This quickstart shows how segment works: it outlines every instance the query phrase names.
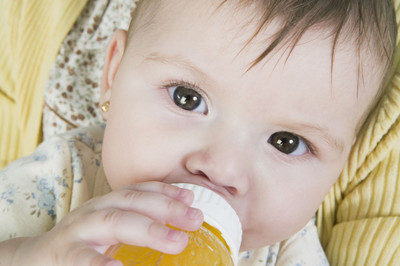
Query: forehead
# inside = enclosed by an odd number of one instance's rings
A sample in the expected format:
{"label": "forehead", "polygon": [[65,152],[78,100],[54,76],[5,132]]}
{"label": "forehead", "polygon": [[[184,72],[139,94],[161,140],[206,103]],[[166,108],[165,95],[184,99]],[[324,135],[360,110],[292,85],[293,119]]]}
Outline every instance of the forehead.
{"label": "forehead", "polygon": [[[182,58],[203,71],[213,83],[224,82],[231,83],[232,88],[268,87],[268,83],[280,86],[275,88],[275,92],[281,95],[285,93],[291,97],[295,97],[296,93],[301,91],[301,96],[307,95],[307,98],[298,98],[307,101],[315,101],[315,98],[323,96],[325,100],[346,111],[355,111],[351,107],[358,105],[358,113],[364,113],[376,92],[380,82],[376,70],[372,69],[373,64],[358,64],[357,59],[357,52],[354,43],[350,41],[338,43],[334,56],[332,58],[332,40],[324,30],[306,32],[294,49],[289,45],[280,46],[261,62],[249,70],[254,61],[266,47],[275,34],[280,22],[276,20],[266,26],[252,39],[259,25],[255,4],[246,8],[241,8],[237,1],[229,2],[221,6],[221,1],[188,1],[170,0],[168,1],[153,1],[158,4],[153,6],[156,10],[151,16],[151,22],[147,21],[146,27],[142,27],[133,34],[134,39],[141,39],[148,55],[156,53],[158,57],[178,58],[182,62]],[[313,102],[317,109],[324,107],[317,104],[323,101]],[[361,81],[359,73],[363,73]],[[148,9],[153,7],[149,4]]]}
{"label": "forehead", "polygon": [[[202,34],[216,32],[224,32],[220,40],[240,42],[244,46],[250,42],[254,43],[253,36],[261,44],[258,50],[258,57],[273,41],[275,42],[279,32],[289,21],[284,21],[284,17],[287,12],[278,13],[278,18],[274,14],[272,18],[266,15],[271,7],[266,4],[269,1],[244,1],[234,0],[230,1],[222,0],[205,0],[201,1],[187,0],[170,0],[166,1],[156,0],[149,0],[145,1],[141,1],[141,16],[136,15],[133,17],[140,17],[139,23],[134,23],[132,31],[137,31],[141,30],[149,33],[154,32],[158,38],[160,32],[168,33],[163,26],[168,26],[169,28],[182,29],[182,32],[189,29],[194,33]],[[342,43],[349,44],[347,48],[354,49],[358,44],[359,40],[353,29],[353,22],[349,22],[342,26],[339,37]],[[330,19],[312,26],[308,32],[313,30],[316,34],[317,38],[329,38],[335,34],[334,28],[338,25]],[[283,49],[292,49],[297,39],[290,33],[281,40],[277,39],[279,44],[276,50]],[[364,50],[357,54],[367,61],[370,60],[373,53],[371,49],[368,51]],[[215,46],[222,43],[216,41]],[[180,37],[185,38],[186,34]],[[227,39],[232,36],[232,40]],[[332,46],[334,42],[331,38]],[[367,65],[371,66],[370,61]],[[381,64],[377,64],[381,68]]]}

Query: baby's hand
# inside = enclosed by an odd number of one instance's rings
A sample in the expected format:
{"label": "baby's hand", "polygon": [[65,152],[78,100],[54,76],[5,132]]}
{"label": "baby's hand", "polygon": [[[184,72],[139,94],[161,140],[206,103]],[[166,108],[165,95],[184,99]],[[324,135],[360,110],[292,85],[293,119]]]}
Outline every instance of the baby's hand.
{"label": "baby's hand", "polygon": [[[186,247],[188,239],[186,233],[168,228],[166,224],[184,230],[193,231],[198,229],[202,224],[203,216],[200,210],[189,207],[193,200],[193,192],[160,182],[149,182],[139,184],[112,192],[104,196],[92,199],[82,206],[69,214],[49,232],[35,238],[28,239],[19,246],[15,258],[22,259],[39,256],[38,265],[104,265],[116,262],[102,254],[111,246],[120,242],[133,245],[149,247],[165,253],[176,254],[180,252]],[[28,262],[24,261],[16,265],[37,265],[30,258]]]}

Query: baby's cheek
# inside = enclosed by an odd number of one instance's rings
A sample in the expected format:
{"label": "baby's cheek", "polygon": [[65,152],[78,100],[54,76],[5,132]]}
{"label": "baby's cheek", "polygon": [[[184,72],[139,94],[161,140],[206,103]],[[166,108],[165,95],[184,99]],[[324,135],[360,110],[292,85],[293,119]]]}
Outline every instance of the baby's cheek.
{"label": "baby's cheek", "polygon": [[250,217],[250,215],[242,219],[243,235],[242,249],[245,250],[253,248],[257,248],[283,241],[284,240],[289,238],[294,234],[301,230],[313,216],[315,213],[314,208],[307,208],[297,205],[289,201],[280,204],[276,203],[273,207],[265,203],[260,205],[260,209]]}

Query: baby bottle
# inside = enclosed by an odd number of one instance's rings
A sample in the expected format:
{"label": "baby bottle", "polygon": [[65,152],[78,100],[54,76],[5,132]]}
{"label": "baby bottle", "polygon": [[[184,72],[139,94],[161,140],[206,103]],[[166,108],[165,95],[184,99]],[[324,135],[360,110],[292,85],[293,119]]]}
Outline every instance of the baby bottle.
{"label": "baby bottle", "polygon": [[131,265],[195,265],[236,265],[242,236],[241,224],[237,215],[231,206],[218,194],[206,188],[197,185],[180,183],[174,185],[194,191],[195,198],[192,207],[200,209],[203,213],[204,217],[204,223],[197,231],[191,232],[187,232],[189,239],[187,247],[179,254],[175,255],[165,254],[148,248],[132,246],[124,244],[118,244],[113,246],[107,251],[106,255],[119,260],[126,266]]}

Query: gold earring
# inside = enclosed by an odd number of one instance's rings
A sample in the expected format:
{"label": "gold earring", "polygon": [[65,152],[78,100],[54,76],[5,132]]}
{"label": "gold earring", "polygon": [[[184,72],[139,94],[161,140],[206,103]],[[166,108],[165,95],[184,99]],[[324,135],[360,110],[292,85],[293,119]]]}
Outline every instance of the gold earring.
{"label": "gold earring", "polygon": [[110,102],[111,101],[108,101],[104,102],[101,106],[101,111],[106,112],[109,110]]}

